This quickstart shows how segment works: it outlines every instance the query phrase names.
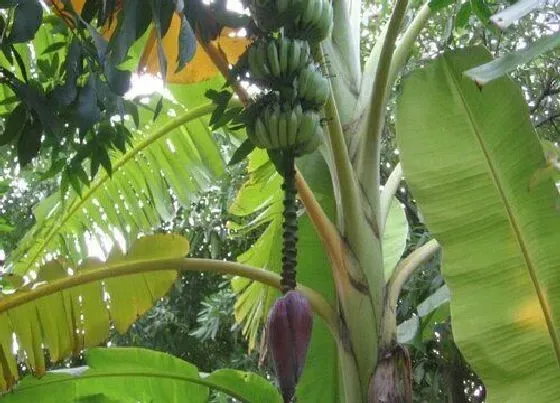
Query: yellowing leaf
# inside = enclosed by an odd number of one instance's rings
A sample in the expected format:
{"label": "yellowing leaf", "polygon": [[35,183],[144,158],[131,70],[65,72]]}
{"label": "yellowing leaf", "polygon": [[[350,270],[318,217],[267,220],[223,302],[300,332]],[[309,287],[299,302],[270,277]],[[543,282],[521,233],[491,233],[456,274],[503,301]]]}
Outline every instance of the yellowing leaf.
{"label": "yellowing leaf", "polygon": [[[210,58],[206,53],[202,47],[198,44],[194,57],[181,71],[177,72],[178,44],[181,22],[179,15],[175,14],[172,19],[171,24],[166,34],[162,39],[162,41],[167,61],[167,81],[177,83],[191,83],[209,80],[220,73]],[[224,28],[219,38],[214,43],[226,55],[227,59],[230,64],[235,64],[240,56],[246,49],[249,42],[247,38],[238,36],[232,29]],[[152,30],[143,54],[140,64],[141,68],[145,68],[147,72],[154,74],[160,71],[157,53],[157,45],[155,31]]]}
{"label": "yellowing leaf", "polygon": [[546,320],[543,312],[543,308],[537,296],[532,296],[531,298],[522,300],[514,313],[514,319],[517,324],[522,327],[547,333],[548,332]]}
{"label": "yellowing leaf", "polygon": [[[119,332],[124,333],[132,323],[158,300],[166,294],[178,275],[176,270],[162,270],[160,259],[183,258],[189,251],[189,241],[178,235],[161,233],[141,238],[132,244],[126,254],[115,249],[106,263],[90,257],[70,272],[65,259],[52,260],[38,270],[37,278],[9,295],[0,296],[0,391],[4,391],[13,385],[19,376],[13,353],[12,334],[16,334],[20,354],[25,357],[27,365],[35,375],[42,375],[45,371],[44,349],[48,349],[51,361],[61,360],[72,354],[77,355],[84,349],[101,344],[108,339],[110,328],[114,325]],[[101,273],[105,270],[109,270],[112,264],[150,263],[154,264],[152,272],[143,272],[102,279],[87,278],[94,271]],[[54,286],[54,290],[45,292],[45,288]],[[62,282],[67,282],[60,288],[55,288]]]}

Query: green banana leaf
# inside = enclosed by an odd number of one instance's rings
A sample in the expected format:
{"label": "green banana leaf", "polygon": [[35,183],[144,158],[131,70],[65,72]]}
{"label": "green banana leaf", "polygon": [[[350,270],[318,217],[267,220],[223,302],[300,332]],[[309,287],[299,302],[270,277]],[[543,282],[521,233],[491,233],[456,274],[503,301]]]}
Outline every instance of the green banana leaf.
{"label": "green banana leaf", "polygon": [[248,403],[275,402],[282,403],[282,398],[272,384],[253,373],[228,369],[216,371],[210,374],[201,374],[195,366],[165,353],[137,348],[95,348],[86,352],[87,367],[51,371],[40,379],[29,376],[23,379],[12,391],[1,398],[3,402],[14,403],[36,401],[39,397],[41,403],[76,402],[132,402],[207,403],[209,398],[209,389],[219,390],[242,402]]}
{"label": "green banana leaf", "polygon": [[[63,259],[51,261],[39,269],[36,280],[22,284],[0,299],[0,363],[0,390],[6,390],[18,380],[18,369],[13,352],[14,348],[13,335],[15,334],[19,352],[35,375],[42,375],[45,371],[44,349],[48,350],[51,361],[56,362],[73,355],[77,356],[85,349],[105,342],[113,325],[121,334],[159,299],[166,294],[177,278],[177,270],[159,270],[149,273],[135,274],[84,283],[80,283],[80,277],[102,265],[101,260],[87,259],[79,266],[69,267]],[[132,245],[125,255],[118,249],[113,250],[107,263],[145,262],[155,259],[184,257],[189,252],[189,241],[182,237],[172,234],[157,234],[141,238]],[[74,286],[55,293],[40,297],[41,289],[54,281],[67,278],[74,279]],[[17,276],[11,275],[12,284]],[[22,298],[26,300],[13,306]]]}
{"label": "green banana leaf", "polygon": [[451,311],[455,339],[462,352],[482,379],[488,391],[488,401],[545,402],[557,401],[560,394],[560,212],[557,208],[560,196],[550,178],[529,190],[530,180],[535,171],[546,164],[542,148],[529,119],[528,107],[520,89],[509,78],[501,78],[481,88],[464,76],[463,71],[491,60],[489,52],[479,46],[445,54],[405,79],[398,104],[396,129],[404,174],[430,231],[443,247],[443,273],[451,294]]}
{"label": "green banana leaf", "polygon": [[506,74],[514,70],[519,66],[527,63],[541,55],[552,50],[560,47],[560,31],[549,35],[545,36],[528,45],[526,48],[513,52],[507,54],[496,59],[475,67],[471,68],[464,73],[479,84],[485,84]]}

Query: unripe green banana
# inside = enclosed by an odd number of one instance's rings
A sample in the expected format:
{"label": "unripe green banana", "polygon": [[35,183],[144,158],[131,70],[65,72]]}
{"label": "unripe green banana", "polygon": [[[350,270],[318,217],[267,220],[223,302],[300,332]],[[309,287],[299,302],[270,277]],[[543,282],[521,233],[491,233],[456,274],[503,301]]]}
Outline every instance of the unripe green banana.
{"label": "unripe green banana", "polygon": [[252,76],[256,79],[263,79],[265,78],[262,72],[261,67],[258,60],[258,55],[257,46],[253,45],[249,48],[248,53],[248,57],[249,69]]}
{"label": "unripe green banana", "polygon": [[316,122],[314,116],[317,113],[311,110],[308,110],[303,113],[303,116],[300,124],[296,141],[296,144],[301,145],[299,144],[304,144],[309,141],[315,132]]}
{"label": "unripe green banana", "polygon": [[301,144],[296,150],[296,155],[300,156],[314,152],[323,142],[323,132],[322,128],[319,124],[315,130],[313,135],[311,139],[305,143]]}
{"label": "unripe green banana", "polygon": [[302,49],[301,42],[298,40],[292,40],[290,46],[289,51],[289,68],[290,74],[296,73],[298,71],[300,64],[300,54]]}
{"label": "unripe green banana", "polygon": [[279,144],[281,148],[286,148],[288,145],[288,125],[287,127],[288,121],[288,115],[286,111],[286,110],[280,112],[279,117],[278,124],[278,128]]}
{"label": "unripe green banana", "polygon": [[[296,145],[298,126],[299,126],[298,121],[298,116],[296,112],[296,107],[291,109],[291,111],[287,117],[288,121],[287,133],[288,141],[288,146],[292,147]],[[302,108],[298,103],[300,109]]]}
{"label": "unripe green banana", "polygon": [[307,4],[305,9],[301,17],[301,24],[304,26],[308,24],[313,21],[314,16],[313,14],[316,8],[316,2],[320,1],[322,0],[307,0]]}
{"label": "unripe green banana", "polygon": [[294,108],[296,114],[298,127],[301,123],[301,121],[303,117],[303,110],[301,104],[302,103],[297,102],[295,107]]}
{"label": "unripe green banana", "polygon": [[252,124],[247,124],[246,129],[247,135],[249,139],[255,146],[260,148],[262,145],[256,136],[255,129],[255,122],[252,122]]}
{"label": "unripe green banana", "polygon": [[302,41],[300,42],[302,45],[302,49],[300,53],[300,59],[299,64],[300,68],[304,68],[305,67],[309,64],[310,58],[310,49],[309,45],[306,41]]}
{"label": "unripe green banana", "polygon": [[279,60],[278,53],[275,41],[270,41],[268,42],[267,49],[267,55],[269,67],[274,77],[280,77],[280,65]]}
{"label": "unripe green banana", "polygon": [[330,93],[330,87],[328,79],[320,75],[316,75],[317,78],[314,83],[315,84],[314,101],[316,105],[320,106],[324,105]]}
{"label": "unripe green banana", "polygon": [[332,6],[329,0],[304,0],[303,9],[300,17],[288,21],[284,27],[285,31],[292,37],[306,40],[312,43],[318,43],[325,39],[331,31],[333,22],[333,13]]}
{"label": "unripe green banana", "polygon": [[310,79],[311,70],[307,68],[302,70],[301,71],[298,77],[297,88],[298,92],[298,96],[302,99],[307,99],[307,94],[312,80]]}
{"label": "unripe green banana", "polygon": [[330,86],[328,80],[322,75],[321,71],[307,68],[300,72],[297,83],[298,98],[316,107],[321,107],[325,104],[330,92]]}
{"label": "unripe green banana", "polygon": [[278,105],[275,105],[270,116],[269,124],[267,128],[270,141],[271,145],[270,149],[276,149],[280,147],[279,138],[279,110]]}
{"label": "unripe green banana", "polygon": [[270,76],[271,72],[268,66],[267,59],[267,52],[266,45],[264,42],[260,41],[257,46],[257,60],[258,62],[260,67],[266,76]]}
{"label": "unripe green banana", "polygon": [[311,23],[312,26],[317,27],[321,22],[322,11],[324,7],[322,6],[325,2],[325,0],[315,0],[314,5],[315,3],[315,6],[313,12],[313,17]]}
{"label": "unripe green banana", "polygon": [[310,42],[320,42],[330,34],[332,28],[333,20],[333,10],[331,5],[326,1],[323,6],[322,13],[320,18],[318,22],[310,34]]}
{"label": "unripe green banana", "polygon": [[259,116],[256,120],[255,125],[255,136],[257,140],[257,144],[256,145],[261,148],[269,148],[271,145],[267,135],[267,130],[265,125],[260,117]]}
{"label": "unripe green banana", "polygon": [[280,65],[280,72],[283,77],[287,77],[291,75],[288,64],[288,52],[290,45],[293,41],[291,41],[285,38],[281,38],[278,43],[278,53]]}

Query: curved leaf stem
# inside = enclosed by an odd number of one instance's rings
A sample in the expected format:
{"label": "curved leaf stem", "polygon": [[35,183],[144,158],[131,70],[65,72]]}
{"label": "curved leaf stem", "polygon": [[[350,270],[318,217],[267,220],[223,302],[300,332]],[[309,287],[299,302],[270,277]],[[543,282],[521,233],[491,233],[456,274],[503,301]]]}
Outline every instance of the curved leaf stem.
{"label": "curved leaf stem", "polygon": [[380,348],[387,347],[396,340],[396,331],[397,327],[396,318],[396,311],[400,292],[405,282],[415,270],[423,263],[433,257],[438,250],[442,247],[437,241],[433,239],[415,250],[403,260],[398,265],[395,271],[389,281],[387,287],[387,295],[383,317],[382,331]]}
{"label": "curved leaf stem", "polygon": [[[338,184],[340,195],[340,206],[337,206],[341,211],[342,222],[338,223],[340,228],[339,229],[343,234],[347,235],[351,242],[356,239],[362,237],[361,230],[363,220],[359,189],[350,158],[344,136],[343,129],[330,79],[329,79],[330,93],[324,108],[324,111],[327,118],[328,132],[335,171],[331,173],[335,175],[334,181]],[[323,71],[326,76],[330,77],[331,74],[326,63],[323,63],[325,56],[321,46],[314,46],[312,49],[314,60],[322,64]],[[362,277],[361,273],[352,273],[353,277],[358,278]],[[346,265],[351,270],[352,266]]]}
{"label": "curved leaf stem", "polygon": [[395,195],[401,180],[403,172],[400,163],[398,163],[393,170],[389,176],[380,195],[380,223],[379,221],[380,228],[380,232],[381,236],[383,236],[393,196]]}
{"label": "curved leaf stem", "polygon": [[363,133],[364,137],[358,140],[360,144],[357,150],[357,165],[360,182],[366,193],[366,198],[372,201],[378,199],[379,173],[379,142],[384,124],[387,99],[387,95],[391,88],[390,71],[396,40],[400,30],[408,4],[408,0],[397,0],[397,1],[387,27],[387,32],[380,53],[373,89],[369,112],[367,116],[367,130]]}
{"label": "curved leaf stem", "polygon": [[389,88],[393,85],[396,80],[397,76],[406,63],[412,47],[414,44],[419,33],[424,27],[431,13],[431,9],[427,1],[420,9],[396,45],[396,48],[393,54],[389,73],[388,84]]}
{"label": "curved leaf stem", "polygon": [[[156,259],[109,264],[93,269],[88,270],[82,273],[53,281],[30,290],[19,292],[7,297],[0,299],[0,313],[40,298],[49,295],[77,286],[109,278],[148,272],[176,270],[181,271],[200,271],[245,277],[281,290],[280,276],[269,271],[234,262],[208,259],[192,258],[168,258],[166,259]],[[298,284],[296,288],[308,299],[315,312],[324,320],[336,340],[340,343],[340,327],[337,315],[333,308],[319,293],[308,287]]]}

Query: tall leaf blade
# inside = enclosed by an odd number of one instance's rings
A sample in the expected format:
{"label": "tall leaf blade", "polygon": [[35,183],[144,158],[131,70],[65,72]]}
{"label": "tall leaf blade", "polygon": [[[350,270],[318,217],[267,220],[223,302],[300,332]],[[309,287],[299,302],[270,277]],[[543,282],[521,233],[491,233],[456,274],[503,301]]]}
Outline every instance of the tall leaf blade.
{"label": "tall leaf blade", "polygon": [[477,47],[443,55],[424,69],[417,71],[405,80],[403,92],[398,102],[397,134],[405,176],[432,233],[442,243],[444,274],[452,296],[451,307],[455,339],[466,357],[487,386],[489,398],[496,402],[509,400],[539,402],[555,401],[560,393],[559,353],[560,297],[558,293],[560,258],[560,214],[555,208],[560,199],[552,181],[546,181],[529,191],[529,181],[534,172],[545,164],[543,152],[529,119],[527,106],[519,88],[509,79],[502,78],[481,89],[462,75],[465,70],[490,60],[487,50]]}

